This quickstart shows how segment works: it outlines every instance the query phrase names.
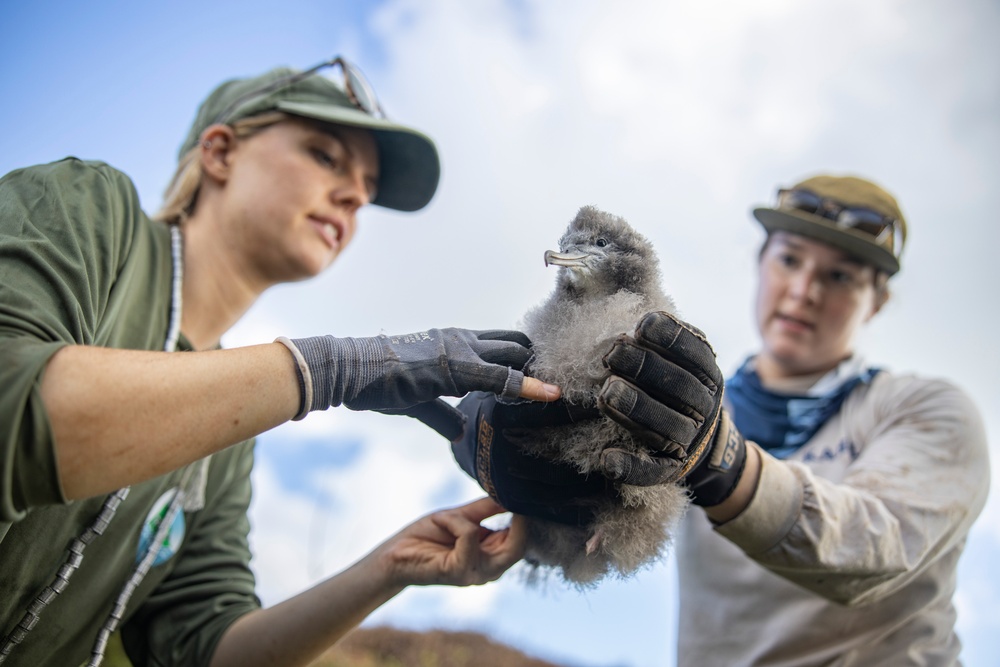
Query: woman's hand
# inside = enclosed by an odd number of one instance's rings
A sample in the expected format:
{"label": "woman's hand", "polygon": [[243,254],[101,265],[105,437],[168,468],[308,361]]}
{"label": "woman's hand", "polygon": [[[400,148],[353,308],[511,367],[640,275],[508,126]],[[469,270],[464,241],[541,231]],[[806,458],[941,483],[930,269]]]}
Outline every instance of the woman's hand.
{"label": "woman's hand", "polygon": [[[645,456],[610,448],[601,453],[606,475],[618,481],[642,486],[680,482],[690,489],[693,503],[705,507],[720,505],[733,495],[742,478],[747,458],[745,441],[722,406],[724,385],[723,375],[717,365],[714,351],[701,331],[666,312],[652,312],[640,319],[634,336],[620,336],[603,360],[611,374],[597,396],[600,411],[632,432],[636,439],[647,444],[649,450]],[[742,488],[756,488],[755,483],[746,482]]]}
{"label": "woman's hand", "polygon": [[464,586],[483,584],[497,579],[524,555],[526,530],[523,517],[515,515],[509,527],[495,532],[480,525],[483,519],[507,511],[492,499],[486,497],[459,507],[435,512],[422,518],[404,529],[377,548],[371,555],[386,567],[390,580],[398,586],[439,584]]}
{"label": "woman's hand", "polygon": [[496,579],[522,557],[525,548],[526,530],[523,518],[515,515],[509,528],[495,531],[482,527],[480,521],[506,510],[491,499],[484,498],[465,505],[432,513],[408,526],[349,568],[306,591],[273,607],[250,612],[233,623],[223,636],[212,660],[211,667],[294,667],[307,665],[377,608],[409,585],[479,585]]}

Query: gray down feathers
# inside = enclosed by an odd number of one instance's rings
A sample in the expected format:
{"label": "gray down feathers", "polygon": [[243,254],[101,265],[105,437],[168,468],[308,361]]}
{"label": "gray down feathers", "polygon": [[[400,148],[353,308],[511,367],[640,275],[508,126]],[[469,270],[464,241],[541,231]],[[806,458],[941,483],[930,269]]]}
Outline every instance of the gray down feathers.
{"label": "gray down feathers", "polygon": [[[566,401],[589,406],[596,404],[596,395],[608,375],[601,359],[619,333],[632,333],[641,316],[653,310],[676,312],[673,300],[662,291],[657,257],[651,243],[621,218],[588,206],[582,207],[559,242],[560,253],[546,252],[546,263],[558,265],[557,285],[547,300],[527,312],[521,326],[533,342],[535,355],[527,369],[530,375],[561,386]],[[685,489],[673,484],[650,487],[618,485],[618,498],[599,508],[593,526],[578,528],[534,518],[529,519],[528,561],[542,567],[557,568],[567,581],[578,584],[591,584],[611,573],[626,577],[664,554],[677,523],[689,503]],[[600,452],[609,445],[639,450],[628,431],[604,416],[596,421],[546,429],[533,439],[519,440],[519,444],[533,454],[571,463],[584,473],[599,474]]]}

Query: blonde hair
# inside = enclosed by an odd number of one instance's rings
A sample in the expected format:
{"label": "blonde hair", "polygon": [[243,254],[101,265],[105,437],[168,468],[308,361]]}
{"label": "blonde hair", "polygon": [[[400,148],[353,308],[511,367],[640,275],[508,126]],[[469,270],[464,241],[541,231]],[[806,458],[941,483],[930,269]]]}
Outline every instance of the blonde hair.
{"label": "blonde hair", "polygon": [[[203,175],[200,157],[201,146],[199,143],[180,158],[175,172],[164,194],[163,203],[152,219],[179,225],[189,218],[195,207]],[[239,120],[231,125],[237,139],[246,138],[267,127],[291,118],[281,111],[271,111]]]}

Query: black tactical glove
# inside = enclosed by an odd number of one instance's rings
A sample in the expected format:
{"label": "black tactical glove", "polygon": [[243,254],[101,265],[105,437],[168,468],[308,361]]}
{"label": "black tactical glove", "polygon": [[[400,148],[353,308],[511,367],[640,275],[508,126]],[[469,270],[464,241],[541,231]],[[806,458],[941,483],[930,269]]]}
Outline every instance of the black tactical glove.
{"label": "black tactical glove", "polygon": [[382,335],[369,338],[340,338],[325,336],[291,340],[283,337],[276,340],[288,347],[296,361],[301,391],[300,411],[294,419],[300,419],[309,412],[343,404],[354,410],[400,410],[444,396],[462,396],[474,390],[490,391],[512,399],[519,396],[525,375],[521,370],[531,355],[529,339],[521,332],[498,330],[482,331],[448,328],[397,336]]}
{"label": "black tactical glove", "polygon": [[466,425],[460,437],[452,442],[453,453],[460,466],[482,486],[492,497],[509,511],[574,526],[585,526],[593,520],[596,499],[614,496],[615,491],[610,481],[601,475],[584,475],[572,466],[524,454],[516,442],[523,435],[544,427],[560,426],[585,419],[601,416],[596,409],[582,409],[559,400],[550,403],[530,402],[511,405],[498,402],[495,395],[476,391],[459,403],[458,410],[466,417]]}
{"label": "black tactical glove", "polygon": [[602,463],[609,478],[625,483],[644,486],[680,481],[690,488],[694,504],[712,507],[729,497],[740,478],[746,461],[746,443],[722,406],[724,380],[716,363],[714,351],[701,331],[664,312],[652,312],[643,317],[638,324],[634,337],[620,336],[603,360],[612,373],[598,394],[598,406],[602,412],[631,431],[633,435],[647,446],[649,457],[637,456],[619,449],[609,448],[602,453]]}

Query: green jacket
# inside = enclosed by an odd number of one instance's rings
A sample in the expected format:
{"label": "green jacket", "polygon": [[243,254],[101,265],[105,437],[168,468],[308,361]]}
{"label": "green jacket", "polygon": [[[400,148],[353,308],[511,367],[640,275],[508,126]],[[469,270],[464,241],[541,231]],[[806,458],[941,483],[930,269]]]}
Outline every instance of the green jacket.
{"label": "green jacket", "polygon": [[[104,164],[71,159],[15,171],[0,179],[0,637],[5,638],[65,561],[69,544],[94,520],[105,497],[67,503],[60,488],[50,426],[38,389],[48,360],[64,345],[78,344],[127,349],[163,350],[168,326],[172,272],[169,229],[142,213],[134,187],[125,175]],[[207,665],[221,635],[234,620],[258,606],[247,541],[253,442],[244,442],[211,457],[204,508],[186,513],[174,532],[168,559],[154,566],[130,600],[121,634],[135,665]],[[176,487],[181,470],[132,487],[107,530],[85,548],[83,560],[64,591],[42,610],[38,623],[12,652],[6,664],[62,667],[84,663],[116,598],[135,567],[141,534],[158,499]],[[182,335],[180,349],[192,349]]]}

